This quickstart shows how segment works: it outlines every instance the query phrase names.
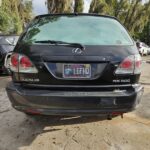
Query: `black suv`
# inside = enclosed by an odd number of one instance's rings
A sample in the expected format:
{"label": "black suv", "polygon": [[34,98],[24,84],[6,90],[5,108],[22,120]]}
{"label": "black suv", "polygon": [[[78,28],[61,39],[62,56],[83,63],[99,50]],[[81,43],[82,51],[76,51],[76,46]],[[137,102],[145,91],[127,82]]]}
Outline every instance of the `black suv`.
{"label": "black suv", "polygon": [[143,88],[139,83],[138,84],[141,72],[141,58],[137,49],[136,44],[129,35],[126,30],[117,19],[113,17],[93,14],[50,14],[46,15],[37,16],[30,24],[19,40],[11,57],[12,82],[10,82],[6,89],[13,107],[17,110],[32,114],[59,115],[96,115],[101,114],[116,115],[131,111],[139,104],[143,92]]}
{"label": "black suv", "polygon": [[17,35],[0,35],[0,73],[8,73],[7,69],[4,67],[5,62],[5,58],[8,53],[12,52],[18,40],[19,36]]}

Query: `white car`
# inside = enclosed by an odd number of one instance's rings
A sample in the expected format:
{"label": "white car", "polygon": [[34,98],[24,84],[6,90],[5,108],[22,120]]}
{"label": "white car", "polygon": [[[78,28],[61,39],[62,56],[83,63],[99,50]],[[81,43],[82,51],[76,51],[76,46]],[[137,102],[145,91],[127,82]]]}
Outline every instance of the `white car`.
{"label": "white car", "polygon": [[137,46],[139,50],[139,52],[143,57],[144,55],[147,56],[150,52],[150,47],[149,46],[142,42],[137,42]]}

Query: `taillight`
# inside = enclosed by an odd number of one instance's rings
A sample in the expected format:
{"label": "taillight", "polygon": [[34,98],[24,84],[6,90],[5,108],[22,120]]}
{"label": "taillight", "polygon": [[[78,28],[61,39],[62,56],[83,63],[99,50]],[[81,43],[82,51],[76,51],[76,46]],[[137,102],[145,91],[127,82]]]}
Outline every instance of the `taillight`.
{"label": "taillight", "polygon": [[141,72],[142,60],[140,55],[135,55],[135,65],[134,74],[140,74]]}
{"label": "taillight", "polygon": [[25,56],[22,56],[20,59],[20,67],[25,68],[32,67],[32,64],[30,60],[28,60],[30,59]]}
{"label": "taillight", "polygon": [[10,65],[11,71],[16,72],[18,72],[19,59],[19,55],[17,54],[12,54],[11,56],[11,60]]}
{"label": "taillight", "polygon": [[10,67],[11,71],[15,72],[24,73],[36,73],[38,72],[35,66],[34,65],[27,56],[21,54],[17,54],[15,53],[13,54],[12,54],[11,58],[11,62]]}
{"label": "taillight", "polygon": [[121,63],[115,72],[115,74],[140,74],[141,72],[141,67],[142,61],[140,55],[132,55],[128,57],[123,60],[123,62],[121,62]]}

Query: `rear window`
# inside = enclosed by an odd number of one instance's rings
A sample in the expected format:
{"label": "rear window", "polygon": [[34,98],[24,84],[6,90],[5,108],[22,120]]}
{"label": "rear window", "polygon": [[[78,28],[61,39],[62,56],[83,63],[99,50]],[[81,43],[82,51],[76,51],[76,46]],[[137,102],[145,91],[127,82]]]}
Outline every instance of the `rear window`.
{"label": "rear window", "polygon": [[116,20],[108,17],[90,16],[47,16],[39,18],[33,21],[31,26],[29,27],[27,32],[23,39],[24,42],[28,42],[33,43],[36,41],[48,40],[52,40],[68,42],[73,43],[80,43],[86,45],[131,45],[134,43],[133,42],[129,35],[123,26]]}

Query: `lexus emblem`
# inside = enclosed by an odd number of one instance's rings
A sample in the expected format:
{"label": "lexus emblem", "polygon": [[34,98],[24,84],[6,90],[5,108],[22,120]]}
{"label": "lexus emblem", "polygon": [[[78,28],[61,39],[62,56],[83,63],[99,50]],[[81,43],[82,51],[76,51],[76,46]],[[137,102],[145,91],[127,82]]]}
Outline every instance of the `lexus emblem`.
{"label": "lexus emblem", "polygon": [[83,52],[84,51],[79,48],[74,48],[72,51],[73,54],[82,54]]}

